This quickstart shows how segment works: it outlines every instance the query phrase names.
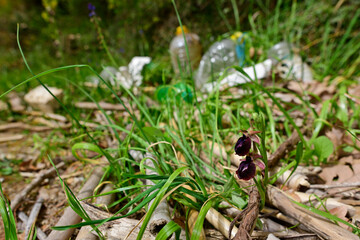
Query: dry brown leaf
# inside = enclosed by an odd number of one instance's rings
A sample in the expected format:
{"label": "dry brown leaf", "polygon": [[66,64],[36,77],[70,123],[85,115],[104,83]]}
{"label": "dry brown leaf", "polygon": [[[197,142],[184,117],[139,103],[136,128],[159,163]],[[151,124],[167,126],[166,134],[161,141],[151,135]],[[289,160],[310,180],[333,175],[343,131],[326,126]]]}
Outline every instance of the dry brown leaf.
{"label": "dry brown leaf", "polygon": [[[347,209],[346,206],[339,206],[329,210],[330,213],[345,221],[348,221],[348,218],[346,218],[347,213]],[[344,228],[351,231],[351,228],[343,223],[339,222],[339,225]]]}
{"label": "dry brown leaf", "polygon": [[328,167],[324,168],[322,172],[318,175],[323,179],[324,179],[326,184],[331,184],[342,183],[348,179],[353,176],[353,172],[349,166],[345,165],[334,165],[336,166]]}

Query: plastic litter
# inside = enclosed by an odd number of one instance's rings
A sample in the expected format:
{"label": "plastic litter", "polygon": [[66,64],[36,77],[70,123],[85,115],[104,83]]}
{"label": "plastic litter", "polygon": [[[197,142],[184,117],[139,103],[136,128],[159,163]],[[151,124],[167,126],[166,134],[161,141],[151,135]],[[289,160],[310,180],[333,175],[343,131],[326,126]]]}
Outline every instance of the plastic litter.
{"label": "plastic litter", "polygon": [[[128,66],[121,66],[117,69],[113,67],[107,66],[103,69],[100,75],[104,80],[109,82],[111,85],[115,85],[120,84],[124,87],[128,89],[134,86],[140,86],[142,83],[143,77],[141,73],[145,65],[151,62],[151,57],[134,56]],[[99,84],[100,82],[99,78],[95,76],[88,77],[88,81],[93,82],[91,83]]]}
{"label": "plastic litter", "polygon": [[[238,84],[243,84],[252,80],[258,79],[262,79],[266,77],[271,73],[272,65],[272,60],[268,59],[263,62],[250,67],[246,67],[242,69],[250,78],[250,79],[243,74],[239,72],[235,72],[227,76],[219,82],[219,86],[222,86],[227,85],[229,88]],[[205,84],[202,88],[202,91],[209,92],[213,91],[217,85],[218,84],[215,80],[215,82]]]}
{"label": "plastic litter", "polygon": [[213,81],[217,80],[218,77],[221,76],[226,68],[235,65],[243,66],[245,58],[245,45],[244,36],[241,32],[237,32],[228,39],[224,39],[213,44],[204,55],[201,60],[195,79],[197,88],[201,88],[205,83],[209,81],[211,76]]}
{"label": "plastic litter", "polygon": [[293,79],[305,82],[309,82],[313,81],[313,76],[310,67],[306,63],[302,61],[301,57],[298,54],[294,53],[292,44],[285,42],[279,42],[272,47],[268,52],[268,56],[272,61],[275,67],[281,78],[286,79]]}
{"label": "plastic litter", "polygon": [[[177,27],[176,32],[176,36],[172,40],[170,44],[170,50],[172,65],[174,70],[176,74],[183,73],[189,73],[189,66],[191,66],[192,70],[196,69],[200,62],[202,49],[199,36],[193,33],[190,33],[186,26],[183,26],[183,30],[185,35],[186,42],[185,43],[184,38],[182,32],[181,27]],[[189,52],[190,64],[189,64],[186,51],[186,43]]]}

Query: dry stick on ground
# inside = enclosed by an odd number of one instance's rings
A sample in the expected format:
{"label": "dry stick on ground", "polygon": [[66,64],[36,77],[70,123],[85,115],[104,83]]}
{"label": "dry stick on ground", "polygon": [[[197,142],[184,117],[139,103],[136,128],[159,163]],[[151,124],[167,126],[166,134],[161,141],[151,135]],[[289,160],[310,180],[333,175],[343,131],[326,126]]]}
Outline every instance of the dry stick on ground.
{"label": "dry stick on ground", "polygon": [[[92,233],[93,232],[91,228],[90,229],[88,228],[82,227],[79,232],[76,238],[76,240],[97,240],[98,238],[99,237]],[[114,194],[111,194],[103,196],[97,198],[96,201],[96,203],[101,205],[105,205],[105,206],[113,202],[114,200],[115,195]],[[101,192],[101,194],[103,194],[113,190],[113,185],[111,184],[106,184],[106,186],[104,188]]]}
{"label": "dry stick on ground", "polygon": [[32,236],[28,236],[31,228],[32,226],[35,222],[42,206],[44,200],[42,197],[38,197],[38,198],[35,203],[32,209],[27,222],[26,221],[25,232],[25,237],[28,239],[32,239]]}
{"label": "dry stick on ground", "polygon": [[268,158],[268,168],[270,169],[274,167],[278,164],[279,160],[283,158],[289,152],[295,148],[300,139],[299,135],[297,131],[293,131],[292,135],[280,145],[276,151]]}
{"label": "dry stick on ground", "polygon": [[[123,239],[132,240],[136,240],[140,229],[139,220],[136,219],[124,218],[119,219],[107,222],[99,226],[98,227],[106,239],[119,240],[125,240]],[[81,202],[81,204],[91,219],[105,219],[113,216],[113,215],[101,210],[94,206],[86,202]],[[155,236],[151,234],[147,226],[143,235],[142,239],[151,240],[155,240]],[[84,227],[89,231],[93,230],[89,225]],[[130,230],[134,229],[133,230],[130,235],[128,235]]]}
{"label": "dry stick on ground", "polygon": [[[46,240],[47,236],[46,235],[41,229],[40,227],[36,227],[37,238],[41,240]],[[28,216],[23,212],[19,212],[18,216],[23,223],[26,224],[29,220]]]}
{"label": "dry stick on ground", "polygon": [[236,240],[244,240],[251,239],[251,232],[253,231],[255,224],[257,218],[259,213],[260,199],[260,195],[258,190],[252,179],[252,184],[254,185],[250,188],[248,204],[246,208],[232,221],[231,226],[229,232],[229,236],[233,226],[237,220],[241,220],[238,230],[235,237],[231,239]]}
{"label": "dry stick on ground", "polygon": [[[79,199],[80,199],[92,196],[93,191],[98,184],[104,172],[102,168],[100,167],[95,169],[89,178],[81,189],[77,197]],[[56,226],[60,226],[71,225],[79,223],[81,221],[81,217],[69,207],[67,208],[66,208],[63,215],[59,220],[56,225]],[[71,228],[73,229],[68,229],[64,231],[59,231],[53,230],[48,237],[47,240],[65,240],[69,239],[75,230],[75,229]]]}
{"label": "dry stick on ground", "polygon": [[277,208],[282,212],[287,215],[295,219],[304,225],[309,229],[320,237],[326,239],[343,240],[354,239],[359,239],[359,237],[345,229],[328,221],[327,219],[322,218],[308,210],[301,207],[294,203],[294,201],[290,200],[284,192],[277,188],[273,186],[269,185],[267,189],[267,194],[269,203]]}
{"label": "dry stick on ground", "polygon": [[[101,108],[105,110],[114,110],[121,111],[125,110],[124,106],[120,104],[113,104],[104,102],[100,102],[98,103]],[[93,102],[77,102],[76,104],[75,102],[75,107],[83,109],[99,109],[97,104]]]}
{"label": "dry stick on ground", "polygon": [[310,188],[319,189],[324,189],[341,188],[356,187],[360,187],[360,182],[355,182],[351,183],[344,183],[331,185],[315,184],[311,185]]}
{"label": "dry stick on ground", "polygon": [[[28,193],[37,186],[45,179],[51,176],[56,172],[55,169],[56,168],[51,168],[51,169],[40,171],[36,178],[32,180],[32,182],[23,189],[20,193],[15,196],[14,200],[11,201],[11,207],[12,209],[16,209],[23,200]],[[60,169],[66,165],[64,164],[66,163],[62,162],[56,165],[57,170],[58,169]]]}

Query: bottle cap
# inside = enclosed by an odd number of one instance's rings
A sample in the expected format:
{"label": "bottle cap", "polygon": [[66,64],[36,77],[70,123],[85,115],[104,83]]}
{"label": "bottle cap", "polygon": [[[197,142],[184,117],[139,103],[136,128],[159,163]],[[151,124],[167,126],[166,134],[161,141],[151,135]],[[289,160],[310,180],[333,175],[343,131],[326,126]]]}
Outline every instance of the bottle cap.
{"label": "bottle cap", "polygon": [[181,30],[181,27],[180,26],[176,28],[176,33],[177,37],[178,35],[182,35],[182,30],[183,28],[184,33],[189,33],[189,32],[188,28],[184,25],[183,25]]}

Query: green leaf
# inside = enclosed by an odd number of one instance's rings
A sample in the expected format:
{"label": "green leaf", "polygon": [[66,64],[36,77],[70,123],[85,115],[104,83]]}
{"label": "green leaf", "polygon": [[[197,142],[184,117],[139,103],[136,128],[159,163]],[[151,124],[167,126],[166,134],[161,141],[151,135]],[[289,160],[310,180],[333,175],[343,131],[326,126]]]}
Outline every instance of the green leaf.
{"label": "green leaf", "polygon": [[173,172],[169,177],[168,179],[162,187],[158,192],[156,196],[144,218],[144,220],[138,234],[137,239],[138,240],[142,239],[142,237],[145,231],[147,225],[150,220],[151,216],[155,209],[158,205],[167,191],[171,184],[176,178],[180,173],[189,168],[187,167],[181,167]]}
{"label": "green leaf", "polygon": [[200,211],[194,227],[193,229],[193,233],[191,237],[191,240],[195,240],[199,239],[201,232],[203,228],[203,225],[206,215],[211,207],[212,207],[212,204],[215,199],[214,197],[213,199],[211,199],[203,205]]}
{"label": "green leaf", "polygon": [[144,133],[149,140],[150,141],[154,142],[160,139],[163,140],[164,140],[164,135],[162,131],[157,128],[153,127],[143,127],[142,129]]}
{"label": "green leaf", "polygon": [[334,149],[334,148],[333,144],[331,140],[325,136],[320,136],[314,140],[314,151],[315,155],[319,158],[319,161],[323,161],[322,160],[327,158],[333,153]]}
{"label": "green leaf", "polygon": [[181,228],[178,224],[173,221],[171,221],[165,225],[160,231],[157,235],[155,239],[156,240],[165,240],[169,238],[175,231],[178,234],[180,234]]}

